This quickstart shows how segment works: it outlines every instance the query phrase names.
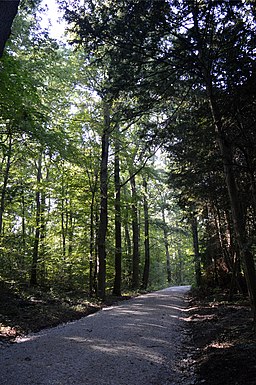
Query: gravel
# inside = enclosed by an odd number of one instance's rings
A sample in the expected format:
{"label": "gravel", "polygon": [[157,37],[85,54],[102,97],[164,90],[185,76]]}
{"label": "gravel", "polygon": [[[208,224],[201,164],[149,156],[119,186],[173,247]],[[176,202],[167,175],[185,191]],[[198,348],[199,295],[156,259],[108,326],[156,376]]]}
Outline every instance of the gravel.
{"label": "gravel", "polygon": [[0,349],[0,385],[7,385],[142,385],[185,385],[194,384],[193,375],[187,374],[184,364],[186,360],[186,349],[183,341],[188,338],[185,325],[186,310],[185,293],[189,290],[188,286],[170,288],[138,297],[121,303],[117,306],[106,308],[94,314],[73,322],[18,339],[16,343]]}

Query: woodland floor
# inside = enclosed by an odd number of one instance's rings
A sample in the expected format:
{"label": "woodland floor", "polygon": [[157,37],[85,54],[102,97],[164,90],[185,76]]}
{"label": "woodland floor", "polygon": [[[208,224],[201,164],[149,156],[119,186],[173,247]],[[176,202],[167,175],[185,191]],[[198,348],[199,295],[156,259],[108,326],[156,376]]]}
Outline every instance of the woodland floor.
{"label": "woodland floor", "polygon": [[[188,360],[197,377],[196,384],[213,385],[256,385],[256,336],[252,326],[252,320],[248,300],[240,296],[236,296],[232,302],[227,301],[228,295],[220,292],[213,294],[208,293],[203,297],[191,292],[189,299],[190,308],[187,325],[192,338],[191,343],[191,353]],[[112,305],[118,301],[129,298],[127,295],[121,298],[109,297],[105,303],[94,301],[85,300],[85,293],[76,294],[72,293],[62,293],[44,292],[39,290],[23,289],[0,281],[0,345],[14,342],[17,336],[37,331],[80,318],[97,311],[104,306]],[[189,367],[183,370],[190,370]]]}
{"label": "woodland floor", "polygon": [[242,296],[235,296],[232,302],[228,302],[228,294],[217,292],[214,294],[206,293],[205,297],[194,295],[190,297],[190,315],[188,319],[189,326],[192,337],[192,362],[191,364],[194,368],[197,379],[197,384],[212,385],[256,385],[256,334],[253,328],[252,319],[248,300]]}
{"label": "woodland floor", "polygon": [[103,307],[115,304],[119,301],[129,299],[131,296],[113,297],[109,295],[104,303],[96,299],[89,299],[87,294],[83,292],[76,293],[72,292],[44,291],[37,288],[33,289],[25,287],[21,287],[4,281],[0,281],[0,345],[6,342],[9,343],[15,342],[15,338],[21,336],[31,333],[37,332],[43,329],[53,327],[63,323],[76,320],[93,313],[99,310]]}

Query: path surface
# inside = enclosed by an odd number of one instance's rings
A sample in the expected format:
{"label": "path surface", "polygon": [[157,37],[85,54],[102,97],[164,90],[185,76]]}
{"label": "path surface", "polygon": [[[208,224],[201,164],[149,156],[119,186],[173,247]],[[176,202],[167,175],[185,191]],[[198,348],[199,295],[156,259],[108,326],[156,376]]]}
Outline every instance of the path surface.
{"label": "path surface", "polygon": [[181,346],[183,338],[184,320],[186,309],[184,295],[190,287],[174,287],[142,296],[123,302],[118,306],[108,308],[80,320],[35,334],[22,339],[18,343],[0,350],[0,385],[7,385],[169,385],[185,384],[183,376],[176,363],[182,358]]}

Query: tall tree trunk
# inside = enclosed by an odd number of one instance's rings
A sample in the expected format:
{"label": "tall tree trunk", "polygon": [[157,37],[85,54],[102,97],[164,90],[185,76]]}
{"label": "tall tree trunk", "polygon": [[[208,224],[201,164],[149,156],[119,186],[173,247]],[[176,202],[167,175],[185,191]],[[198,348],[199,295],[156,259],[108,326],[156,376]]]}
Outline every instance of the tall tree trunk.
{"label": "tall tree trunk", "polygon": [[166,263],[167,275],[167,279],[169,286],[171,283],[172,277],[170,259],[169,246],[168,237],[167,226],[166,222],[165,217],[164,207],[162,207],[162,214],[163,226],[164,238],[164,242],[166,254]]}
{"label": "tall tree trunk", "polygon": [[23,255],[27,254],[26,253],[26,228],[25,211],[25,194],[23,185],[23,181],[22,183],[22,193],[21,197],[22,211],[22,239],[23,251]]}
{"label": "tall tree trunk", "polygon": [[98,295],[98,271],[99,265],[98,250],[98,246],[99,228],[99,216],[98,209],[96,209],[95,212],[95,237],[97,241],[94,244],[94,265],[93,284],[93,288],[96,295]]}
{"label": "tall tree trunk", "polygon": [[120,196],[121,198],[120,189],[120,164],[119,153],[120,149],[119,143],[119,139],[118,134],[115,141],[115,170],[114,174],[115,184],[115,275],[113,291],[113,295],[121,296],[121,291],[122,269],[122,247],[121,226],[121,209]]}
{"label": "tall tree trunk", "polygon": [[2,235],[3,225],[3,215],[5,208],[5,200],[7,188],[8,178],[9,180],[9,175],[11,164],[12,144],[12,136],[10,132],[9,134],[9,140],[7,152],[6,166],[5,167],[3,184],[1,193],[0,202],[0,235]]}
{"label": "tall tree trunk", "polygon": [[178,279],[179,285],[182,285],[183,283],[183,275],[184,277],[183,271],[183,267],[184,263],[182,254],[180,249],[180,245],[178,245],[177,255],[178,257]]}
{"label": "tall tree trunk", "polygon": [[108,220],[108,159],[109,148],[110,126],[110,110],[109,105],[105,102],[103,102],[104,114],[104,126],[102,138],[101,168],[100,169],[100,190],[101,196],[100,219],[99,225],[98,246],[99,268],[98,277],[98,295],[101,299],[105,299],[106,273],[106,239]]}
{"label": "tall tree trunk", "polygon": [[93,262],[94,242],[94,205],[95,195],[93,191],[92,194],[90,209],[90,252],[89,271],[89,291],[91,297],[93,294]]}
{"label": "tall tree trunk", "polygon": [[39,156],[37,170],[37,180],[36,201],[36,220],[35,233],[33,250],[32,259],[31,273],[30,280],[30,285],[35,287],[38,283],[38,270],[39,248],[40,233],[41,223],[41,203],[40,184],[42,177],[42,151]]}
{"label": "tall tree trunk", "polygon": [[74,215],[72,209],[72,202],[70,202],[69,214],[68,231],[68,257],[71,258],[73,251],[73,240],[74,236],[75,220]]}
{"label": "tall tree trunk", "polygon": [[[129,224],[129,204],[127,203],[123,214],[124,216],[124,223],[125,243],[126,248],[125,257],[126,255],[125,262],[125,270],[128,284],[129,288],[131,286],[132,270],[132,245],[130,233]],[[127,194],[126,185],[122,188],[124,188],[124,194],[126,198]],[[125,200],[128,201],[128,198]]]}
{"label": "tall tree trunk", "polygon": [[256,276],[255,265],[253,255],[249,247],[249,243],[247,237],[245,223],[245,218],[241,204],[233,166],[233,157],[231,145],[228,142],[223,133],[223,126],[218,106],[213,97],[210,79],[208,79],[207,84],[208,96],[216,132],[219,146],[223,161],[223,165],[227,189],[229,196],[233,222],[239,253],[243,263],[245,275],[253,313],[254,321],[256,324]]}
{"label": "tall tree trunk", "polygon": [[65,261],[66,257],[66,229],[65,216],[66,218],[65,212],[66,210],[64,202],[65,202],[65,198],[63,196],[61,199],[61,229],[62,247],[62,251],[63,261]]}
{"label": "tall tree trunk", "polygon": [[[96,294],[97,290],[95,283],[95,276],[97,281],[97,249],[95,253],[95,259],[94,256],[94,252],[97,247],[97,242],[95,239],[97,238],[96,233],[96,224],[97,208],[95,209],[96,200],[96,196],[98,180],[98,174],[97,170],[94,170],[94,177],[91,177],[89,172],[87,169],[87,174],[89,182],[91,195],[90,212],[90,249],[89,272],[89,292],[91,297],[94,294]],[[95,261],[95,266],[93,265]],[[94,266],[96,271],[94,271]]]}
{"label": "tall tree trunk", "polygon": [[17,13],[20,1],[6,0],[4,1],[0,1],[0,58],[2,57],[4,49],[6,42],[9,37],[11,32],[11,28],[13,21],[13,20]]}
{"label": "tall tree trunk", "polygon": [[130,180],[132,196],[132,234],[133,250],[133,254],[132,258],[133,262],[132,271],[132,288],[136,290],[139,286],[139,264],[140,260],[139,251],[139,224],[138,219],[137,198],[135,176],[133,175]]}
{"label": "tall tree trunk", "polygon": [[149,233],[149,215],[148,210],[147,183],[146,179],[144,177],[143,181],[144,193],[144,200],[143,204],[144,212],[144,245],[145,257],[143,275],[142,283],[142,287],[145,291],[146,290],[148,286],[150,267],[150,254]]}
{"label": "tall tree trunk", "polygon": [[[46,246],[45,242],[46,234],[46,196],[45,191],[42,191],[41,195],[41,199],[40,220],[40,248],[41,270],[40,274],[42,279],[42,282],[45,283],[46,275],[46,265],[45,261],[46,255]],[[46,181],[48,181],[48,171],[47,169]]]}
{"label": "tall tree trunk", "polygon": [[194,214],[191,220],[191,225],[193,241],[193,245],[195,260],[194,258],[195,264],[195,269],[196,283],[197,287],[200,287],[201,285],[201,271],[200,254],[199,250],[198,233],[198,228],[197,219],[195,215]]}

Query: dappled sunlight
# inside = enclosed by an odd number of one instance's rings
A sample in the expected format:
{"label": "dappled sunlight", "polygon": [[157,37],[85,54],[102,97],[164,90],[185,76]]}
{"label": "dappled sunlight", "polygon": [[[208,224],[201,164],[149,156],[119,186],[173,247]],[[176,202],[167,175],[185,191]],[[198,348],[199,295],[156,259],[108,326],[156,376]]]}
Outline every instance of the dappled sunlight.
{"label": "dappled sunlight", "polygon": [[17,337],[15,340],[16,343],[21,343],[30,342],[35,340],[41,337],[43,335],[39,334],[41,335],[30,335],[21,337]]}
{"label": "dappled sunlight", "polygon": [[180,316],[174,315],[168,315],[170,318],[179,319],[181,320],[182,318]]}
{"label": "dappled sunlight", "polygon": [[147,340],[151,343],[147,346],[142,346],[139,342],[135,343],[127,341],[119,341],[109,342],[105,340],[97,339],[87,339],[80,337],[65,337],[66,340],[72,341],[83,344],[86,344],[86,348],[90,347],[89,348],[93,351],[110,355],[119,356],[119,357],[124,356],[125,358],[129,357],[136,358],[140,360],[142,359],[149,362],[161,364],[165,362],[165,356],[154,350],[154,349],[158,348],[163,348],[164,341],[162,340],[150,339]]}
{"label": "dappled sunlight", "polygon": [[[143,299],[139,298],[98,312],[74,322],[67,323],[51,329],[46,329],[39,333],[21,338],[12,351],[6,350],[8,357],[3,358],[2,373],[9,380],[4,384],[46,384],[45,379],[51,384],[83,384],[87,383],[91,385],[105,384],[112,385],[143,384],[147,385],[151,384],[164,385],[178,383],[179,369],[176,363],[182,359],[179,353],[183,342],[183,326],[182,321],[185,314],[182,307],[183,297],[173,300],[172,295],[158,297],[154,295]],[[18,374],[19,382],[12,381]],[[27,381],[29,374],[31,381]]]}
{"label": "dappled sunlight", "polygon": [[191,309],[180,307],[181,306],[167,305],[159,305],[160,308],[171,309],[183,312],[189,312],[190,310]]}
{"label": "dappled sunlight", "polygon": [[136,317],[138,315],[145,316],[147,314],[151,314],[147,311],[141,311],[130,309],[132,310],[126,309],[119,309],[117,313],[113,313],[114,316],[123,316],[123,314],[128,314],[135,315],[136,313]]}
{"label": "dappled sunlight", "polygon": [[151,323],[145,323],[144,321],[143,325],[153,327],[151,326],[158,328],[166,329],[168,327],[159,324]]}
{"label": "dappled sunlight", "polygon": [[226,349],[230,348],[234,346],[234,343],[228,342],[221,342],[215,341],[217,342],[214,342],[207,346],[205,349],[209,348],[222,349]]}
{"label": "dappled sunlight", "polygon": [[135,320],[135,322],[133,323],[127,323],[127,324],[120,326],[125,330],[130,330],[130,329],[134,330],[143,329],[143,330],[147,328],[147,326],[151,328],[154,327],[154,328],[163,329],[167,329],[167,326],[164,326],[160,324],[146,323],[141,321],[143,320]]}

